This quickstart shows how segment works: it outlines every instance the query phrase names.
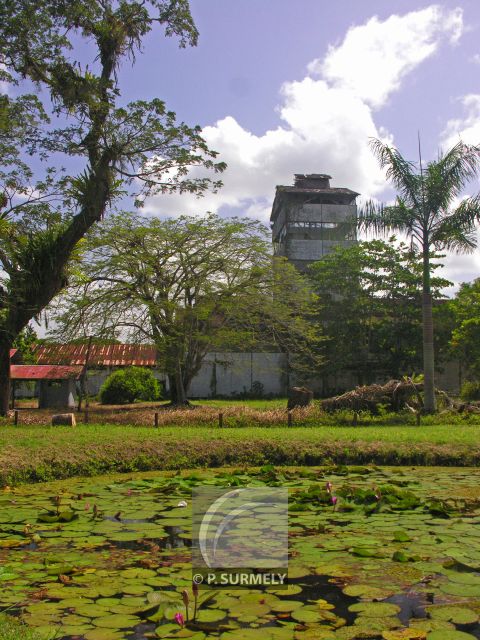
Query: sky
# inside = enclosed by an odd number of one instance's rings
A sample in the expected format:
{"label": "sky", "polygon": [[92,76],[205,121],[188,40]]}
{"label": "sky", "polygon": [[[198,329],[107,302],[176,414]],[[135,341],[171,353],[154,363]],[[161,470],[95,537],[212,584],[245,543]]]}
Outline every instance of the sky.
{"label": "sky", "polygon": [[[417,159],[419,133],[424,160],[434,159],[439,151],[462,138],[466,142],[480,144],[480,3],[476,0],[446,0],[438,4],[408,0],[322,0],[191,0],[192,12],[201,36],[197,48],[180,49],[175,39],[165,39],[157,30],[149,35],[134,68],[127,65],[120,71],[125,99],[159,97],[188,124],[199,124],[208,143],[228,165],[220,192],[197,199],[192,196],[158,196],[148,200],[145,212],[162,216],[216,212],[222,215],[246,215],[268,222],[276,185],[293,183],[293,173],[329,173],[332,186],[348,187],[362,194],[361,198],[391,199],[392,193],[370,150],[369,139],[375,136],[395,145],[407,159]],[[480,250],[469,256],[448,256],[444,275],[457,283],[480,276]],[[480,191],[480,183],[470,183],[468,193]]]}
{"label": "sky", "polygon": [[[420,133],[423,159],[430,160],[461,138],[467,143],[480,144],[480,2],[476,0],[445,0],[439,4],[409,0],[189,0],[200,35],[198,47],[179,48],[176,38],[166,38],[158,27],[148,35],[134,65],[127,63],[120,69],[119,77],[123,101],[160,97],[187,125],[199,124],[208,143],[229,166],[222,176],[224,186],[217,194],[209,193],[200,199],[188,194],[151,197],[143,211],[157,216],[200,215],[210,211],[225,215],[251,216],[268,224],[276,185],[292,185],[294,173],[326,173],[332,176],[331,186],[347,187],[360,193],[359,202],[371,198],[389,202],[394,195],[371,152],[368,141],[374,136],[396,146],[407,159],[417,160]],[[455,282],[450,294],[463,282],[480,276],[480,249],[469,255],[448,255],[442,275]],[[466,194],[480,192],[479,181],[469,184]]]}

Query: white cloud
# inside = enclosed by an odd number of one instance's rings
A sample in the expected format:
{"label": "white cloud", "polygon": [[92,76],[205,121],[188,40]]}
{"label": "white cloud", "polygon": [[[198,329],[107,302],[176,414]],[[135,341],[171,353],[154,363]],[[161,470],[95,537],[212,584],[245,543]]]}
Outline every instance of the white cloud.
{"label": "white cloud", "polygon": [[463,96],[460,100],[466,113],[463,118],[449,120],[441,136],[442,145],[446,148],[450,147],[461,139],[467,143],[476,145],[480,144],[480,94],[470,94]]}
{"label": "white cloud", "polygon": [[461,35],[463,27],[462,13],[461,9],[446,11],[435,5],[422,10],[409,13],[403,16],[393,15],[383,22],[373,16],[366,24],[350,28],[341,46],[337,47],[330,46],[326,58],[314,60],[308,67],[311,73],[320,75],[335,86],[347,88],[368,104],[378,108],[386,102],[391,93],[399,88],[403,78],[418,65],[436,52],[443,40],[447,39],[452,43],[456,43]]}
{"label": "white cloud", "polygon": [[333,177],[332,185],[349,187],[369,197],[381,192],[385,185],[385,179],[370,151],[368,143],[370,137],[379,137],[392,142],[392,137],[375,123],[374,112],[400,87],[402,79],[425,59],[433,54],[444,41],[457,42],[463,29],[461,9],[449,11],[433,6],[401,16],[394,15],[382,22],[376,16],[363,25],[350,28],[341,44],[329,48],[325,58],[309,63],[307,76],[298,81],[286,82],[281,89],[281,103],[278,109],[281,125],[258,136],[245,129],[230,115],[203,129],[203,134],[210,147],[219,151],[221,159],[229,165],[223,177],[224,186],[218,194],[208,194],[200,200],[188,195],[154,197],[147,202],[145,211],[161,215],[174,215],[218,210],[225,206],[236,208],[239,215],[253,215],[267,221],[276,184],[292,184],[294,173],[330,173]]}
{"label": "white cloud", "polygon": [[[480,271],[480,253],[477,249],[475,252],[464,254],[457,254],[449,253],[443,261],[444,267],[443,269],[438,270],[437,274],[453,282],[454,286],[448,288],[445,293],[451,297],[459,288],[459,283],[466,282],[470,282],[479,277]],[[477,232],[477,242],[480,247],[480,233]]]}

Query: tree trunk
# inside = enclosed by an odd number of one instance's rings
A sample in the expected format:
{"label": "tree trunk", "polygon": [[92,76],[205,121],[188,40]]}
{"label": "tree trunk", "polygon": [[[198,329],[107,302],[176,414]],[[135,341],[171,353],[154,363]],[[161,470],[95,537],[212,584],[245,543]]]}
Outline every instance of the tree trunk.
{"label": "tree trunk", "polygon": [[430,271],[429,248],[428,242],[424,238],[423,255],[423,287],[422,306],[423,328],[423,356],[424,390],[424,409],[426,413],[434,413],[436,410],[435,393],[434,372],[434,336],[432,306],[432,300],[430,282]]}
{"label": "tree trunk", "polygon": [[174,373],[168,375],[170,391],[170,404],[176,406],[188,406],[189,404],[184,383],[180,362],[177,360],[175,371]]}
{"label": "tree trunk", "polygon": [[10,352],[11,344],[7,341],[1,341],[0,344],[0,415],[6,416],[9,409],[10,397]]}

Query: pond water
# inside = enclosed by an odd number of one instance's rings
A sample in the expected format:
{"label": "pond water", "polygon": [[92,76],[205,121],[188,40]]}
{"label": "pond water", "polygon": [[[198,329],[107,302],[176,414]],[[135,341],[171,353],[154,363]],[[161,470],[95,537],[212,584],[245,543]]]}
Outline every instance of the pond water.
{"label": "pond water", "polygon": [[[0,609],[20,617],[47,638],[85,640],[143,640],[147,638],[220,638],[224,640],[345,640],[382,638],[386,640],[457,640],[480,637],[480,469],[347,467],[282,469],[266,466],[260,469],[227,469],[123,475],[71,480],[0,490]],[[289,488],[289,589],[201,590],[198,597],[198,612],[194,623],[191,572],[191,525],[190,496],[193,487],[205,484],[223,487],[260,486],[285,486]],[[177,612],[187,617],[181,591],[186,588],[189,594],[189,621],[183,628],[174,620]]]}

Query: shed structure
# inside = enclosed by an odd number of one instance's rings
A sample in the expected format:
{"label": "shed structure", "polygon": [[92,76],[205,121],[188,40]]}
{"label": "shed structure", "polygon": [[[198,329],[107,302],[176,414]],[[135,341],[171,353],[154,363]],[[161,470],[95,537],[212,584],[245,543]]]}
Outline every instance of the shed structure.
{"label": "shed structure", "polygon": [[89,395],[97,395],[102,385],[110,374],[118,368],[135,366],[151,368],[156,378],[165,386],[165,374],[157,369],[158,365],[157,348],[151,344],[91,344],[88,352],[88,344],[65,344],[47,343],[36,346],[33,355],[38,365],[52,364],[70,366],[79,366],[87,368],[86,377]]}
{"label": "shed structure", "polygon": [[76,383],[81,377],[83,370],[83,366],[76,365],[72,366],[44,365],[19,365],[11,364],[10,369],[10,377],[13,383],[20,381],[24,382],[31,381],[36,381],[38,388],[39,408],[57,408],[62,409],[75,407],[76,399]]}

